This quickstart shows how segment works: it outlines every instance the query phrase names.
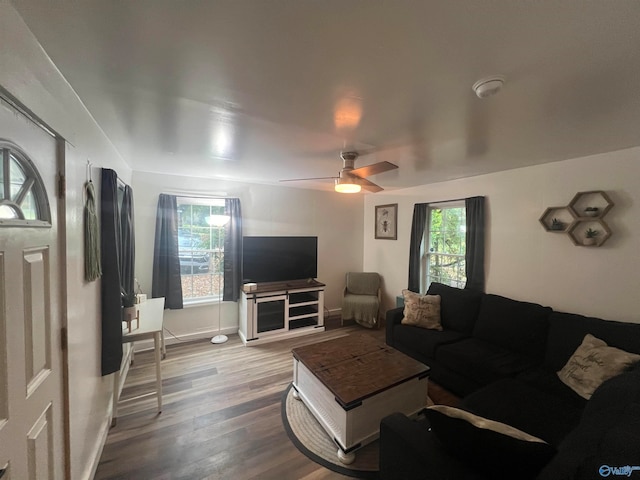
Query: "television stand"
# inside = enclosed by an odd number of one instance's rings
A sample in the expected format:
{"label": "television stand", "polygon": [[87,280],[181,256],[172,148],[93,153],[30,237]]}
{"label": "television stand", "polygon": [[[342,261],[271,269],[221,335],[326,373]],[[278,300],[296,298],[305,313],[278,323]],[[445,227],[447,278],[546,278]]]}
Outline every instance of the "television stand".
{"label": "television stand", "polygon": [[239,335],[245,345],[250,346],[297,336],[318,333],[324,331],[324,284],[314,279],[279,282],[261,283],[257,285],[257,289],[250,292],[241,291],[240,310]]}

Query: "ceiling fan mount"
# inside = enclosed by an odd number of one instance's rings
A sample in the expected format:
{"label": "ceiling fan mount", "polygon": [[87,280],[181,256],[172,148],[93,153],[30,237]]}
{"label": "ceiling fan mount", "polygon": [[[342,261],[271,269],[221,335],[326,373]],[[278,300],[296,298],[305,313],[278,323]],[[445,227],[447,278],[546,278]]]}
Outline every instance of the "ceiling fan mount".
{"label": "ceiling fan mount", "polygon": [[355,151],[343,151],[341,152],[340,153],[340,157],[346,162],[355,162],[355,160],[359,157],[359,153]]}
{"label": "ceiling fan mount", "polygon": [[326,177],[304,178],[281,180],[281,182],[296,181],[333,179],[335,182],[335,190],[341,193],[357,193],[362,188],[375,193],[384,190],[380,186],[364,178],[398,168],[398,166],[386,161],[376,163],[355,169],[355,162],[361,154],[354,150],[340,151],[340,157],[343,161],[343,166],[337,177]]}

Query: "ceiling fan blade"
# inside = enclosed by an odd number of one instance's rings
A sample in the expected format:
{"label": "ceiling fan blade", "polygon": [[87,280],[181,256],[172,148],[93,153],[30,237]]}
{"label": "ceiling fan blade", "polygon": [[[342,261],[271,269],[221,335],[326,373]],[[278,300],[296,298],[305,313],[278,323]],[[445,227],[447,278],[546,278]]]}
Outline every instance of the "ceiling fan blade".
{"label": "ceiling fan blade", "polygon": [[365,189],[374,193],[382,191],[384,189],[378,185],[370,181],[360,177],[358,177],[357,183],[361,185],[361,187]]}
{"label": "ceiling fan blade", "polygon": [[279,182],[291,182],[296,181],[315,180],[324,180],[333,179],[339,178],[335,176],[330,176],[332,177],[317,177],[305,178],[285,179],[279,180]]}
{"label": "ceiling fan blade", "polygon": [[380,162],[355,169],[350,172],[357,176],[362,177],[366,177],[374,175],[398,168],[398,166],[386,161],[382,161],[384,162]]}

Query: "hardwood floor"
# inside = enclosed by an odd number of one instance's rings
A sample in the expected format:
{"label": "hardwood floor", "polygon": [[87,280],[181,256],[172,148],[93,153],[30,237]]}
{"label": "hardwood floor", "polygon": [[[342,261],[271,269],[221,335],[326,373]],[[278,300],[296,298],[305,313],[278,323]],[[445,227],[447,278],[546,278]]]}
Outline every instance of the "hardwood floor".
{"label": "hardwood floor", "polygon": [[[118,424],[110,430],[95,479],[176,480],[223,479],[236,480],[247,479],[312,480],[349,478],[326,469],[301,454],[290,441],[282,425],[280,410],[282,394],[292,378],[291,348],[367,330],[356,325],[307,336],[246,348],[235,334],[224,345],[213,345],[207,340],[168,346],[166,359],[162,361],[163,385],[163,412],[159,415],[154,391],[155,375],[152,351],[136,354],[135,363],[130,369],[119,405]],[[384,329],[378,329],[369,333],[384,341]]]}

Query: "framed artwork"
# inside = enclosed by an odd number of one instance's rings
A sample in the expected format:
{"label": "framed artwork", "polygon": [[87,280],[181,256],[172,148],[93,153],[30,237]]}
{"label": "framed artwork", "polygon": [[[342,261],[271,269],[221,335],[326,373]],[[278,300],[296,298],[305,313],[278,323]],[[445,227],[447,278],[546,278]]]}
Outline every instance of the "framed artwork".
{"label": "framed artwork", "polygon": [[397,208],[398,204],[389,204],[387,205],[383,205],[375,206],[375,239],[382,239],[397,240]]}

